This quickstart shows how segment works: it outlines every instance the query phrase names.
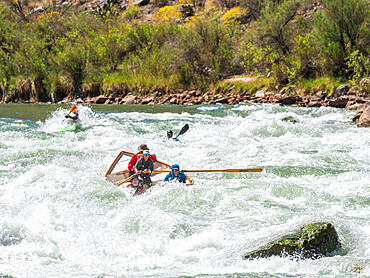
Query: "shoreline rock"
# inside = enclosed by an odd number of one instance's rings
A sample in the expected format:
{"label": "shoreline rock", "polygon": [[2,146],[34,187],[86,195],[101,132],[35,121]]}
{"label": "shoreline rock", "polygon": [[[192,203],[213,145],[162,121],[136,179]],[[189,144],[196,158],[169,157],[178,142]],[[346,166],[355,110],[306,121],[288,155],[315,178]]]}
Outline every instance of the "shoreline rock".
{"label": "shoreline rock", "polygon": [[357,125],[359,127],[370,127],[370,101],[363,104],[362,104],[357,108],[355,116],[354,115],[353,120]]}
{"label": "shoreline rock", "polygon": [[246,259],[264,258],[274,256],[284,256],[288,255],[300,258],[307,258],[316,259],[325,256],[337,250],[341,247],[337,233],[333,225],[327,222],[318,222],[305,225],[295,233],[286,235],[263,246],[258,248],[258,249],[247,253],[242,257]]}
{"label": "shoreline rock", "polygon": [[101,95],[93,97],[87,97],[75,99],[68,97],[56,103],[69,103],[73,102],[91,104],[140,104],[145,105],[150,104],[177,105],[194,105],[207,104],[211,105],[219,103],[229,105],[235,105],[241,103],[261,103],[287,105],[305,107],[328,107],[343,108],[352,110],[356,110],[362,103],[370,102],[370,95],[365,94],[361,95],[354,95],[350,94],[335,96],[328,96],[324,95],[320,92],[316,94],[303,96],[268,92],[263,94],[249,94],[245,92],[239,93],[229,93],[225,95],[218,93],[211,92],[203,93],[194,90],[192,91],[185,91],[174,94],[161,94],[155,93],[147,95],[141,95],[129,93],[123,96],[115,94],[107,95]]}
{"label": "shoreline rock", "polygon": [[[253,94],[246,92],[235,91],[231,90],[223,92],[222,88],[218,88],[215,92],[207,92],[203,93],[197,90],[173,92],[155,91],[152,93],[147,92],[143,95],[139,94],[130,93],[128,89],[111,92],[107,95],[88,96],[75,98],[69,96],[60,101],[54,103],[61,104],[73,103],[94,104],[131,105],[133,104],[144,105],[197,105],[204,104],[213,105],[218,103],[228,105],[234,105],[242,103],[257,103],[274,104],[304,107],[327,107],[342,108],[352,110],[357,110],[353,120],[359,127],[370,127],[370,94],[366,92],[361,93],[353,91],[348,85],[340,85],[331,95],[321,92],[309,94],[303,96],[293,93],[289,88],[280,92],[267,92],[263,89]],[[53,102],[42,102],[32,99],[13,99],[3,95],[0,103],[51,103]]]}
{"label": "shoreline rock", "polygon": [[128,104],[147,105],[197,105],[204,104],[213,105],[218,103],[228,105],[234,105],[242,103],[257,103],[274,104],[304,107],[329,107],[356,110],[353,120],[359,127],[370,127],[370,94],[357,95],[343,89],[341,90],[336,90],[332,96],[328,96],[321,92],[311,95],[304,96],[274,93],[267,92],[267,93],[262,92],[254,94],[240,93],[229,93],[225,95],[209,92],[203,94],[198,91],[186,91],[175,94],[167,94],[155,93],[151,95],[146,95],[142,96],[129,93],[123,97],[116,94],[111,95],[107,97],[103,95],[74,100],[71,98],[67,98],[57,103],[72,103],[70,102],[93,104],[103,104],[124,105]]}

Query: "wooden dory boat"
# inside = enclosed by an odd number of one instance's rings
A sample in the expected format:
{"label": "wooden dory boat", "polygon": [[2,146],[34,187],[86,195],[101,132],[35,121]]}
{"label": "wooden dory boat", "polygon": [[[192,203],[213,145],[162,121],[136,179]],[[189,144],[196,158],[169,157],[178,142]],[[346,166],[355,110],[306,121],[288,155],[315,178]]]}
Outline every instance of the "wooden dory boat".
{"label": "wooden dory boat", "polygon": [[[118,186],[122,184],[122,182],[128,178],[129,176],[128,164],[132,157],[135,153],[125,151],[121,151],[115,159],[104,176],[107,180]],[[160,161],[154,162],[154,167],[153,171],[171,171],[171,165]],[[161,181],[163,181],[168,172],[164,173],[152,173],[151,178],[153,185]],[[187,177],[187,180],[190,182],[186,185],[191,185],[195,182]]]}

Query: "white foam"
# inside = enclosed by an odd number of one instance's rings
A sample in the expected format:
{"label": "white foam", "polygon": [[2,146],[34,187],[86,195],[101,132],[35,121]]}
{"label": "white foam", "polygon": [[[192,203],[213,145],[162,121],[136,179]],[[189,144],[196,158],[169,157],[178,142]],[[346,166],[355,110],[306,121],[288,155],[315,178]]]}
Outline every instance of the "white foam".
{"label": "white foam", "polygon": [[[353,127],[346,110],[325,108],[313,109],[267,105],[248,104],[232,106],[223,105],[186,107],[146,112],[112,106],[93,107],[78,105],[83,130],[62,133],[58,131],[60,124],[68,110],[59,108],[44,121],[30,127],[21,123],[1,125],[0,140],[6,148],[0,147],[0,233],[15,237],[14,244],[0,247],[0,272],[18,277],[118,277],[168,277],[208,275],[218,277],[237,275],[289,277],[293,275],[309,276],[332,275],[359,277],[369,275],[368,259],[369,217],[368,209],[370,160],[369,130]],[[140,196],[131,197],[128,188],[114,186],[97,174],[104,174],[118,153],[123,150],[135,152],[141,143],[146,143],[159,160],[170,164],[178,163],[182,169],[264,168],[263,173],[188,173],[195,181],[195,185],[187,187],[180,184],[163,184]],[[284,234],[294,231],[305,223],[330,220],[335,226],[346,251],[343,255],[316,260],[296,261],[286,258],[274,258],[246,261],[242,259],[243,254]],[[166,131],[172,129],[176,135],[187,122],[190,130],[179,137],[182,143],[166,140]],[[292,116],[297,120],[297,124],[281,121],[285,116]]]}

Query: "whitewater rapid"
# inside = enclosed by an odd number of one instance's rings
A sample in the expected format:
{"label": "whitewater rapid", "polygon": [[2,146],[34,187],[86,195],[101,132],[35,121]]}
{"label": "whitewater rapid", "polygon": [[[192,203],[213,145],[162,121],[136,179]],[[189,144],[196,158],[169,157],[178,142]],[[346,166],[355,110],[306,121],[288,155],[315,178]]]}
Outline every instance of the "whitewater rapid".
{"label": "whitewater rapid", "polygon": [[[358,128],[351,120],[355,111],[331,108],[304,108],[259,104],[180,106],[128,105],[77,105],[82,126],[75,132],[60,132],[59,128],[69,107],[61,105],[5,105],[0,107],[0,274],[20,277],[370,277],[370,129]],[[196,184],[187,187],[177,183],[161,184],[142,196],[132,197],[128,188],[114,186],[102,177],[121,150],[136,152],[138,146],[145,142],[159,160],[170,164],[177,163],[185,169],[263,168],[263,173],[191,173]],[[274,257],[266,259],[243,260],[242,255],[282,235],[296,230],[304,224],[327,220],[335,226],[343,248],[338,255],[314,260],[293,260],[289,258]],[[172,129],[176,135],[184,124],[189,124],[189,130],[179,137],[182,143],[166,140],[166,131]],[[293,117],[297,123],[282,120],[289,116]]]}

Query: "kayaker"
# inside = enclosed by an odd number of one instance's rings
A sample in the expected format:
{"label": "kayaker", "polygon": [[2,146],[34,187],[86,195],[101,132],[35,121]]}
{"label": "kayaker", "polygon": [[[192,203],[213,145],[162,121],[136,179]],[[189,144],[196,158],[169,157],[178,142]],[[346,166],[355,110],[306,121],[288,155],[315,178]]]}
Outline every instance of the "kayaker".
{"label": "kayaker", "polygon": [[180,166],[177,164],[173,164],[172,167],[172,172],[166,175],[166,178],[165,176],[164,181],[170,181],[175,179],[182,183],[186,183],[186,177],[184,173],[180,172]]}
{"label": "kayaker", "polygon": [[134,195],[139,195],[145,192],[145,188],[144,190],[143,185],[138,176],[139,175],[133,175],[130,181],[129,187],[136,189]]}
{"label": "kayaker", "polygon": [[173,132],[174,131],[171,130],[167,131],[167,135],[168,139],[171,139],[175,141],[182,142],[176,137],[177,138],[173,138]]}
{"label": "kayaker", "polygon": [[151,159],[149,150],[144,150],[143,152],[143,156],[139,159],[134,168],[135,168],[136,173],[142,180],[144,184],[144,188],[145,190],[151,187],[152,186],[152,182],[150,176],[154,168],[154,164],[152,159]]}
{"label": "kayaker", "polygon": [[73,122],[76,122],[78,120],[78,116],[79,116],[77,111],[77,107],[76,105],[72,105],[71,109],[70,107],[70,111],[66,116],[65,114],[65,118],[70,119],[72,119]]}
{"label": "kayaker", "polygon": [[[149,152],[149,149],[146,144],[141,144],[138,148],[139,152],[137,154],[133,155],[129,163],[128,164],[129,176],[133,175],[135,173],[134,171],[134,167],[137,162],[141,157],[143,153],[144,150],[148,150]],[[153,163],[157,162],[157,159],[155,154],[151,154],[151,156],[150,157],[153,162]]]}

